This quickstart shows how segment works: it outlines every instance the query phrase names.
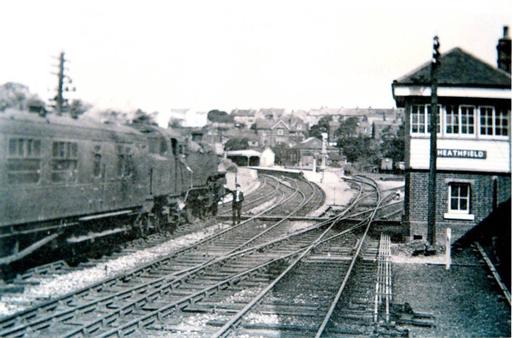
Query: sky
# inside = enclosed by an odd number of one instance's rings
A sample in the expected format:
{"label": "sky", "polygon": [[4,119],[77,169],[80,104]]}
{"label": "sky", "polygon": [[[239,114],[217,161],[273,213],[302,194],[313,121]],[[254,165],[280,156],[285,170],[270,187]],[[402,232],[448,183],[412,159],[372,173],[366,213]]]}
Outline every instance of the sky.
{"label": "sky", "polygon": [[56,55],[65,50],[70,75],[77,90],[72,95],[103,109],[142,109],[146,111],[168,111],[172,108],[192,108],[196,110],[273,107],[292,109],[308,109],[322,106],[335,107],[394,107],[391,91],[391,82],[430,59],[433,35],[440,35],[441,53],[457,46],[496,66],[496,46],[504,25],[512,26],[512,0],[474,1],[417,0],[378,1],[224,0],[154,1],[48,0],[1,1],[0,8],[0,30],[2,34],[2,51],[0,55],[0,83],[11,81],[23,83],[44,99],[54,96]]}

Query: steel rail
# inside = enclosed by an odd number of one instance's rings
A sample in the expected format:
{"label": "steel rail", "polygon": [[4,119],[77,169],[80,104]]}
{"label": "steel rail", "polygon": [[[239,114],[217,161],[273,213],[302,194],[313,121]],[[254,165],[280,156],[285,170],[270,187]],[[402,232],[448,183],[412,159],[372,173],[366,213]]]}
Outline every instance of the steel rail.
{"label": "steel rail", "polygon": [[511,297],[510,293],[505,285],[502,280],[499,274],[494,265],[479,242],[475,241],[474,243],[485,262],[490,271],[493,276],[493,277],[503,294],[509,305],[510,307],[511,303]]}
{"label": "steel rail", "polygon": [[[132,326],[137,325],[141,322],[149,318],[154,315],[166,310],[167,308],[175,306],[172,304],[164,308],[156,310],[140,319],[134,320],[124,325],[113,330],[103,334],[102,337],[108,337],[114,335],[121,336],[125,334],[124,330],[128,329]],[[233,255],[245,254],[249,251],[258,251],[262,248],[266,246],[272,246],[282,241],[288,240],[292,237],[297,236],[317,229],[321,226],[315,226],[283,237],[270,242],[264,243],[258,246],[249,248],[240,252],[233,253]],[[332,221],[334,226],[344,215],[352,206],[359,201],[356,199],[350,208],[344,213],[340,216],[334,217]],[[297,254],[304,250],[303,248],[298,250],[281,258],[286,258]],[[203,290],[198,293],[203,293],[209,290]],[[324,226],[328,222],[323,222],[322,222]],[[353,229],[351,229],[345,231],[349,231]],[[323,242],[319,242],[320,245]]]}
{"label": "steel rail", "polygon": [[369,218],[366,226],[365,231],[354,254],[347,272],[341,284],[335,297],[332,302],[326,315],[315,336],[317,338],[321,336],[325,329],[333,313],[336,306],[340,299],[344,289],[350,277],[353,268],[361,251],[362,245],[368,233],[374,217],[377,211],[377,208],[380,204],[382,202],[381,193],[378,186],[374,180],[368,179],[375,183],[375,190],[377,199],[376,203],[376,207],[374,211]]}
{"label": "steel rail", "polygon": [[[171,304],[163,308],[155,310],[139,319],[133,320],[128,323],[101,335],[101,337],[122,336],[129,333],[124,331],[129,329],[134,326],[144,325],[148,325],[148,323],[142,324],[140,323],[150,318],[157,318],[162,312],[168,309],[173,308],[177,305],[175,304]],[[253,251],[255,252],[261,250],[261,248],[268,246],[273,246],[282,241],[286,241],[293,237],[318,229],[320,226],[312,227],[289,235],[283,236],[281,238],[253,247],[244,250],[239,252],[233,253],[233,255],[238,255],[247,253],[249,251]],[[291,253],[276,259],[284,259],[299,254],[305,248],[301,248]],[[194,297],[198,294],[203,294],[209,291],[212,287],[205,289],[198,292],[190,297]],[[331,221],[333,225],[337,223],[337,220],[342,219],[343,215],[335,217]],[[356,199],[351,207],[359,200]],[[324,226],[328,222],[323,222],[322,222]],[[218,283],[221,284],[222,282]]]}
{"label": "steel rail", "polygon": [[[80,310],[86,309],[96,305],[121,296],[129,292],[140,291],[153,285],[158,285],[158,284],[169,280],[169,277],[176,277],[182,275],[178,280],[174,279],[173,278],[172,283],[176,283],[185,278],[190,277],[190,275],[215,263],[217,263],[223,260],[223,258],[228,259],[232,257],[231,253],[240,249],[240,246],[239,246],[225,255],[201,264],[176,272],[171,275],[156,280],[146,284],[133,287],[123,292],[91,302],[79,307]],[[14,332],[22,330],[29,326],[31,327],[43,323],[46,318],[44,318],[28,323],[23,327],[18,326],[2,332],[0,334],[13,334]],[[46,319],[51,318],[61,318],[65,316],[69,316],[70,313],[77,310],[77,308],[49,315]],[[291,197],[291,196],[285,200],[288,201]],[[184,276],[183,273],[187,273]]]}
{"label": "steel rail", "polygon": [[[322,241],[327,234],[335,226],[337,222],[335,221],[323,231],[307,248],[303,250],[301,254],[276,278],[264,289],[249,302],[244,308],[239,311],[226,323],[212,336],[215,337],[224,337],[228,335],[230,330],[232,330],[249,311],[255,307],[268,292],[274,288],[277,283],[281,280],[301,261],[315,248],[322,243]],[[340,216],[336,217],[339,221],[356,203],[360,201],[359,197],[363,194],[361,188],[358,198],[356,198],[350,208],[345,210]]]}
{"label": "steel rail", "polygon": [[[246,249],[240,252],[237,252],[238,248],[232,250],[229,255],[216,258],[215,260],[205,263],[201,265],[200,269],[203,269],[214,264],[216,264],[239,255],[242,256],[249,252],[255,252],[260,250],[265,247],[271,247],[282,241],[287,241],[291,238],[310,231],[318,229],[316,228],[311,228],[304,231],[283,236],[282,237],[272,241],[264,243],[260,245]],[[140,302],[145,299],[163,291],[169,285],[163,285],[165,286],[160,286],[159,290],[153,291],[151,294],[140,297],[142,299],[135,300],[118,311],[127,311],[131,308],[131,304],[135,303],[140,305]],[[72,336],[76,335],[81,334],[84,329],[87,330],[100,322],[103,322],[107,320],[107,318],[99,318],[92,322],[85,325],[81,328],[79,328],[74,331],[69,333],[68,336]],[[172,283],[178,283],[192,276],[193,273],[197,272],[198,269],[194,269],[194,270],[186,275],[182,276],[177,280],[173,280]],[[105,317],[111,317],[113,314],[109,314]]]}
{"label": "steel rail", "polygon": [[[23,318],[24,323],[23,327],[17,326],[16,330],[28,327],[31,323],[26,321],[40,313],[40,309],[56,308],[60,303],[64,303],[72,301],[74,297],[81,294],[85,294],[93,290],[106,287],[123,279],[132,278],[148,270],[154,269],[177,256],[214,240],[231,231],[276,208],[279,205],[274,205],[267,209],[233,227],[221,231],[191,245],[176,251],[166,257],[158,259],[143,266],[127,272],[120,276],[116,276],[85,287],[79,290],[73,291],[35,307],[20,312],[4,318],[0,322],[1,329],[0,336],[11,333],[12,329],[5,330],[6,327],[13,327],[9,323],[19,318]],[[177,275],[191,271],[200,267],[195,266],[178,272]],[[291,198],[289,195],[283,202],[283,203]],[[157,280],[153,283],[161,282]],[[38,319],[36,322],[39,323]],[[283,184],[284,186],[289,187]]]}
{"label": "steel rail", "polygon": [[317,187],[308,181],[300,181],[302,182],[306,182],[313,190],[311,195],[307,199],[303,192],[299,192],[303,197],[303,201],[294,209],[288,214],[280,220],[269,227],[265,230],[259,233],[250,239],[243,243],[237,248],[233,250],[238,250],[245,247],[259,238],[263,237],[266,234],[274,229],[278,226],[285,222],[290,217],[296,213],[309,203],[314,196],[314,191]]}
{"label": "steel rail", "polygon": [[[301,235],[314,230],[318,229],[318,227],[313,227],[288,235],[282,236],[282,237],[272,241],[264,243],[260,245],[243,250],[244,251],[235,252],[232,254],[233,256],[238,255],[243,255],[251,251],[253,252],[260,251],[264,247],[269,247],[273,246],[282,241],[288,241],[290,238]],[[128,328],[129,326],[134,324],[134,322],[139,322],[145,320],[146,316],[141,319],[133,321],[116,329],[109,333],[106,333],[102,336],[116,335],[121,331]],[[335,222],[343,217],[343,215],[334,218],[334,222]],[[353,204],[354,205],[358,200],[356,199]],[[97,323],[91,323],[90,326],[91,326]],[[298,252],[299,252],[304,249],[299,249]],[[79,332],[75,332],[75,334],[79,334]],[[321,223],[327,223],[326,221]],[[161,309],[155,311],[159,311],[163,309]],[[214,263],[213,261],[210,265]],[[285,256],[288,257],[289,255]]]}
{"label": "steel rail", "polygon": [[[269,192],[272,194],[272,198],[277,195],[278,189],[278,185],[273,185],[266,180],[273,179],[277,181],[274,177],[266,175],[259,176],[264,179],[263,184],[260,185],[257,190],[248,195],[249,198],[247,198],[244,204],[243,209],[253,208],[252,204],[259,203],[262,199],[268,198],[268,194],[266,191],[267,186],[274,188]],[[229,209],[228,205],[231,202],[227,202],[222,204],[221,209],[223,209],[219,214],[219,216],[228,216],[232,213]],[[255,199],[251,198],[256,195],[258,196],[254,198]],[[252,206],[249,208],[248,205]],[[229,210],[223,210],[227,209]]]}
{"label": "steel rail", "polygon": [[142,317],[131,321],[119,327],[103,333],[98,337],[123,337],[128,334],[132,333],[137,329],[151,324],[156,320],[158,320],[181,307],[189,304],[193,301],[201,300],[204,297],[210,295],[212,291],[221,289],[224,286],[228,287],[232,284],[240,281],[245,276],[256,273],[266,267],[277,262],[286,260],[299,254],[304,249],[299,249],[287,254],[270,260],[248,270],[242,272],[225,280],[221,281],[214,285],[196,292],[177,301],[171,303],[163,307],[146,314]]}

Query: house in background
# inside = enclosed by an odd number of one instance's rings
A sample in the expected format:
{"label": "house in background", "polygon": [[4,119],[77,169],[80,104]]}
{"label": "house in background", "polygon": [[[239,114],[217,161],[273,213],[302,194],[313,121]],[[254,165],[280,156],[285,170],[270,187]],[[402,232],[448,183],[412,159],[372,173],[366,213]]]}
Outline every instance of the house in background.
{"label": "house in background", "polygon": [[237,124],[245,126],[245,128],[249,128],[255,123],[256,119],[256,110],[248,109],[234,109],[230,114],[233,118],[235,122],[235,124]]}
{"label": "house in background", "polygon": [[258,118],[252,128],[255,132],[259,139],[259,142],[261,146],[271,146],[272,133],[271,128],[274,124],[275,123],[271,120],[263,119],[262,118]]}
{"label": "house in background", "polygon": [[270,146],[274,146],[278,144],[288,144],[289,142],[290,127],[282,120],[280,119],[270,127]]}
{"label": "house in background", "polygon": [[[283,165],[306,168],[312,168],[316,165],[320,165],[322,157],[322,141],[314,137],[310,137],[286,150],[282,156]],[[334,147],[329,146],[326,148],[327,154],[327,161],[332,154],[334,159],[339,153],[339,149]],[[338,157],[335,161],[339,161]]]}
{"label": "house in background", "polygon": [[264,119],[273,121],[277,121],[285,113],[285,109],[283,108],[260,108],[256,113],[256,118],[259,119]]}
{"label": "house in background", "polygon": [[293,115],[286,115],[282,117],[282,121],[284,121],[289,128],[288,133],[289,137],[288,142],[290,144],[296,144],[303,141],[306,137],[308,132],[308,125],[300,118]]}

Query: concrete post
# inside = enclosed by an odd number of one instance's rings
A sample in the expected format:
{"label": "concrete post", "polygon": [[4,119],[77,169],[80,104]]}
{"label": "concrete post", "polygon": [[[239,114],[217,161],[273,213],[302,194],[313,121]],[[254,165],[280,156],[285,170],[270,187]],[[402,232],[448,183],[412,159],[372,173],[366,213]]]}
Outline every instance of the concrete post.
{"label": "concrete post", "polygon": [[451,228],[447,228],[446,231],[446,270],[449,270],[451,265]]}

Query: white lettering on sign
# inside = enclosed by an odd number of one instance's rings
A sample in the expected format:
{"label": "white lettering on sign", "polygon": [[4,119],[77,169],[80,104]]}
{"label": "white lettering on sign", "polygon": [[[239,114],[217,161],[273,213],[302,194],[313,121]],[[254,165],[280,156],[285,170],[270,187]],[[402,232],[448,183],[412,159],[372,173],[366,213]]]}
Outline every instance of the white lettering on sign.
{"label": "white lettering on sign", "polygon": [[487,152],[483,150],[460,149],[438,149],[437,152],[437,157],[458,158],[481,159],[486,159]]}

